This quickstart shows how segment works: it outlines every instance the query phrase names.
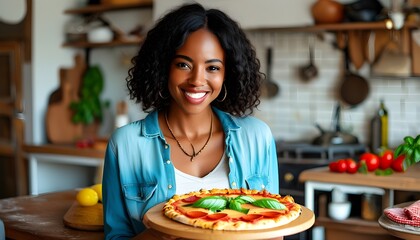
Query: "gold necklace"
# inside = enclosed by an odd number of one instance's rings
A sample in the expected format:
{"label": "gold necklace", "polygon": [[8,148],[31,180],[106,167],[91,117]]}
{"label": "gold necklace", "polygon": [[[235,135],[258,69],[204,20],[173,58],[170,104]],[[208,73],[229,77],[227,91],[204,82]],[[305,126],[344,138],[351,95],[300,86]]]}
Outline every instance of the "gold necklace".
{"label": "gold necklace", "polygon": [[193,150],[193,153],[191,154],[187,153],[181,145],[177,138],[175,136],[169,124],[167,116],[167,112],[165,112],[165,118],[166,124],[172,136],[175,140],[176,141],[178,146],[184,154],[190,157],[190,161],[193,162],[193,159],[199,155],[205,148],[207,145],[209,141],[212,136],[213,122],[213,114],[211,114],[211,119],[210,132],[208,137],[203,147],[197,152],[195,152],[195,149],[193,145],[187,136],[187,138]]}

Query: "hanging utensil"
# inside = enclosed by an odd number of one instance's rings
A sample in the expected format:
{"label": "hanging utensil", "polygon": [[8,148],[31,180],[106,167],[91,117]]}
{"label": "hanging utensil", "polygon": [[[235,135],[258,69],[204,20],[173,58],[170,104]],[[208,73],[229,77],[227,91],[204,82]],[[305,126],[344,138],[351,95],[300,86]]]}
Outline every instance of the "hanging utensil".
{"label": "hanging utensil", "polygon": [[367,97],[369,93],[370,89],[368,81],[363,77],[351,71],[350,68],[348,47],[346,47],[344,51],[345,72],[344,77],[339,89],[340,99],[341,97],[342,102],[351,107],[355,107],[364,101]]}
{"label": "hanging utensil", "polygon": [[266,51],[266,61],[267,65],[266,72],[266,78],[264,83],[262,87],[262,96],[264,97],[271,98],[275,96],[279,93],[279,86],[273,81],[271,77],[272,65],[272,49],[270,46]]}
{"label": "hanging utensil", "polygon": [[313,79],[313,78],[317,77],[318,73],[318,70],[315,64],[314,63],[314,57],[313,46],[313,42],[311,41],[309,45],[309,64],[301,67],[299,70],[299,74],[302,80],[306,82]]}

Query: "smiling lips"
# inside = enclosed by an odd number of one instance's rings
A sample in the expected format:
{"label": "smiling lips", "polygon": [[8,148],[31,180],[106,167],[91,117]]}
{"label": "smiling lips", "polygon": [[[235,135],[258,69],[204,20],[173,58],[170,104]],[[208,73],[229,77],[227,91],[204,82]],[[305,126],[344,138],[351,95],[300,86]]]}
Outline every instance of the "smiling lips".
{"label": "smiling lips", "polygon": [[188,101],[194,104],[198,104],[202,103],[205,99],[206,95],[207,97],[207,92],[190,92],[184,91],[185,96]]}

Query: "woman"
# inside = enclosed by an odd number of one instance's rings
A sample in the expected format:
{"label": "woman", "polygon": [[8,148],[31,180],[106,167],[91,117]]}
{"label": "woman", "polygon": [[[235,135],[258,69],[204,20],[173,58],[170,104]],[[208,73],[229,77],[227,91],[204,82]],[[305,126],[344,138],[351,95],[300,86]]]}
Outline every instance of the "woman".
{"label": "woman", "polygon": [[106,239],[130,238],[145,230],[142,219],[147,210],[159,203],[167,200],[175,194],[181,194],[201,189],[222,188],[244,188],[260,190],[264,189],[277,194],[279,190],[276,149],[272,133],[266,124],[250,115],[259,103],[260,88],[263,75],[259,70],[260,66],[254,49],[237,23],[222,12],[214,9],[206,10],[199,4],[183,6],[165,15],[148,34],[137,56],[133,58],[134,66],[130,69],[127,84],[131,99],[142,104],[142,109],[150,114],[144,119],[117,129],[110,139],[106,153],[103,180],[103,196]]}

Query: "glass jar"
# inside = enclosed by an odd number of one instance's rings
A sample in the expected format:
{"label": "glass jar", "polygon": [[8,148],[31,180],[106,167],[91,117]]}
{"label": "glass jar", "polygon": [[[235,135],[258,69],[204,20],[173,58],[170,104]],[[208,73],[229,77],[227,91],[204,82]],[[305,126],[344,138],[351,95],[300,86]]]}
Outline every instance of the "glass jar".
{"label": "glass jar", "polygon": [[361,215],[362,219],[363,219],[371,221],[377,221],[379,218],[382,212],[382,206],[381,197],[377,195],[373,194],[366,193],[362,195],[362,200]]}

